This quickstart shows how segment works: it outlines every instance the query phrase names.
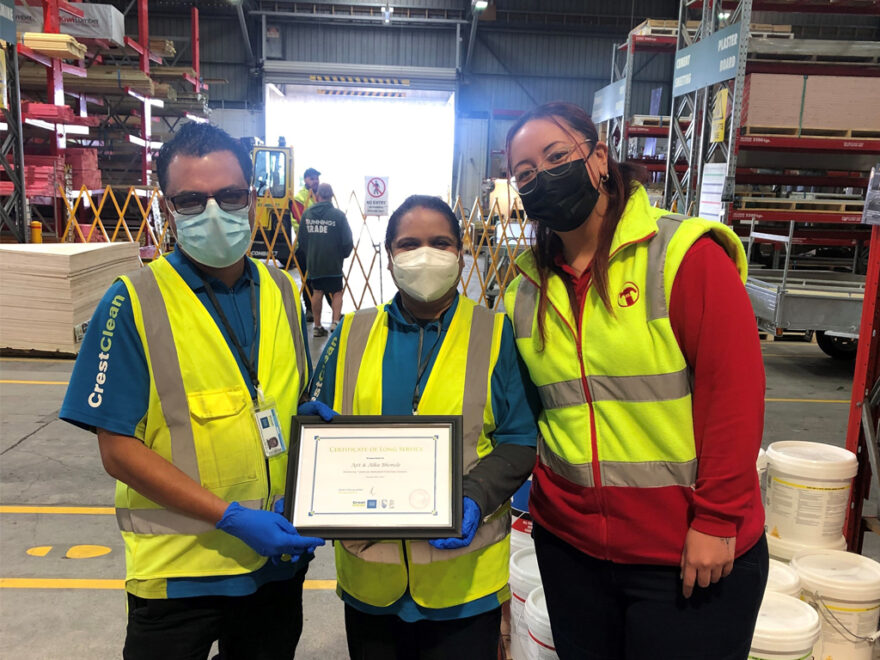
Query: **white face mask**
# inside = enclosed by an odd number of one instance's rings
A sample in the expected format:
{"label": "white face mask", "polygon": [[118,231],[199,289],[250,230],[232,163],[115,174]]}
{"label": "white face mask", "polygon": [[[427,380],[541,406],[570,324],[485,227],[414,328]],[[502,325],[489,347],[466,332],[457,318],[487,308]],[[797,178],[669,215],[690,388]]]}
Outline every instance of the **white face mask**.
{"label": "white face mask", "polygon": [[393,257],[392,270],[396,282],[399,288],[413,298],[425,302],[432,302],[438,300],[454,286],[460,275],[458,255],[449,251],[424,246],[416,249],[402,252]]}
{"label": "white face mask", "polygon": [[222,210],[213,198],[207,201],[205,210],[200,214],[191,216],[173,213],[177,230],[177,241],[186,253],[197,262],[213,268],[223,268],[238,262],[245,254],[250,244],[251,231],[249,221],[249,207],[236,211],[230,212]]}

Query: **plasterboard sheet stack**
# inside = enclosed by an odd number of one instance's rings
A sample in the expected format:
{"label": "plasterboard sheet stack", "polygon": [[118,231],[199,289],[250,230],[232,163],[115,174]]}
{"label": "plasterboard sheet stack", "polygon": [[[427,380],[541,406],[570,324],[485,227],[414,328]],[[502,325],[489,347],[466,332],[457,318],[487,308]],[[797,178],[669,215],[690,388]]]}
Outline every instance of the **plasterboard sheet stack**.
{"label": "plasterboard sheet stack", "polygon": [[46,352],[77,353],[85,325],[90,319],[98,302],[116,277],[141,267],[137,243],[65,243],[61,244],[0,244],[0,348]]}
{"label": "plasterboard sheet stack", "polygon": [[752,73],[746,77],[742,125],[753,127],[786,127],[810,129],[841,129],[880,130],[880,79],[867,77],[823,76],[812,76]]}

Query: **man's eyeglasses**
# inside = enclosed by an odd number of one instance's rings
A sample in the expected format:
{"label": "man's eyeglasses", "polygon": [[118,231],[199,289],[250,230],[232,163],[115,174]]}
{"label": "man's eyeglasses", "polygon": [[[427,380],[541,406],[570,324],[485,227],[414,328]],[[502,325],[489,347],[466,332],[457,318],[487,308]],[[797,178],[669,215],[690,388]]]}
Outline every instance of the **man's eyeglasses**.
{"label": "man's eyeglasses", "polygon": [[590,141],[584,141],[571,145],[556,145],[536,167],[525,165],[515,171],[512,181],[513,187],[522,195],[528,195],[536,189],[538,172],[545,171],[551,176],[560,176],[566,174],[570,169],[572,161],[578,160],[576,150],[581,144],[590,144],[590,150],[586,158],[592,155],[595,145]]}
{"label": "man's eyeglasses", "polygon": [[248,206],[250,202],[250,191],[247,187],[240,189],[225,189],[213,194],[189,192],[166,198],[175,212],[182,215],[196,215],[204,212],[209,199],[213,198],[221,209],[225,211],[238,211]]}

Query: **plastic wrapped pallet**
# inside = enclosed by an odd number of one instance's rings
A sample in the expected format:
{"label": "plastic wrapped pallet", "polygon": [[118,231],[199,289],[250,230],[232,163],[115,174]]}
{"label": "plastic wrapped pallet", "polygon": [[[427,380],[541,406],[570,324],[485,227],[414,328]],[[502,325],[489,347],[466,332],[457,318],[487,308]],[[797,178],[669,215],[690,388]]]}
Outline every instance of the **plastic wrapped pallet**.
{"label": "plastic wrapped pallet", "polygon": [[117,276],[137,269],[140,265],[138,244],[134,243],[64,243],[52,244],[0,245],[0,277],[4,285],[0,288],[0,348],[71,354],[78,352],[84,329],[101,297]]}

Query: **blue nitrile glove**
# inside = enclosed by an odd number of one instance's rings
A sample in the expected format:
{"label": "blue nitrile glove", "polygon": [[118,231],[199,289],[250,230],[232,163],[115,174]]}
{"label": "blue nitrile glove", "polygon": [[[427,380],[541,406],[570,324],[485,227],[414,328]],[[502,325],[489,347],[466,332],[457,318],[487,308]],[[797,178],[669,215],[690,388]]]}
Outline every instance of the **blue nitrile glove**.
{"label": "blue nitrile glove", "polygon": [[328,422],[332,420],[332,418],[339,414],[321,401],[309,401],[300,405],[297,411],[298,415],[315,415],[320,416],[323,421]]}
{"label": "blue nitrile glove", "polygon": [[429,541],[432,546],[439,549],[455,549],[468,546],[473,540],[482,517],[480,509],[476,502],[468,497],[463,497],[462,536],[457,538],[434,539]]}
{"label": "blue nitrile glove", "polygon": [[229,505],[220,521],[216,524],[217,528],[243,541],[260,555],[268,557],[284,555],[299,555],[311,548],[324,545],[324,540],[317,538],[300,536],[291,523],[278,513],[261,510],[254,510],[243,507],[236,501]]}
{"label": "blue nitrile glove", "polygon": [[[278,565],[284,562],[290,562],[295,563],[300,559],[301,555],[298,554],[294,555],[287,554],[283,555],[270,557],[273,564]],[[273,506],[274,512],[283,515],[284,509],[284,497],[282,497],[277,500]],[[304,553],[314,554],[314,552],[318,544],[308,546],[304,551]],[[323,541],[319,544],[323,546]]]}

